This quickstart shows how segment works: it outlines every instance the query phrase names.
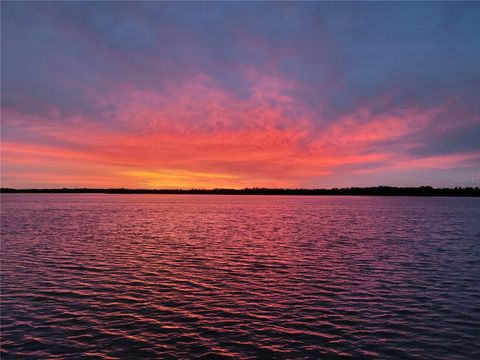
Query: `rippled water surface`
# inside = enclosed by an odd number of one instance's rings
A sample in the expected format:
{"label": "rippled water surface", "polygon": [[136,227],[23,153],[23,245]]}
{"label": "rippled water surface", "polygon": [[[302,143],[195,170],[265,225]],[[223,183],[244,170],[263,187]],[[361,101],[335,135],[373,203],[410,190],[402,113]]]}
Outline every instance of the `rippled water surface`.
{"label": "rippled water surface", "polygon": [[480,198],[218,196],[212,195],[137,195],[3,194],[1,232],[2,358],[218,358],[298,358],[467,359],[480,358]]}

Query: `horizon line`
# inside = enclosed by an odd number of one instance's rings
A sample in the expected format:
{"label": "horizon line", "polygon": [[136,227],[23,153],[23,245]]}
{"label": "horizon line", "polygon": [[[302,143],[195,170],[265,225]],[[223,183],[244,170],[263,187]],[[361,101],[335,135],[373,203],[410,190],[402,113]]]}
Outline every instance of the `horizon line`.
{"label": "horizon line", "polygon": [[96,190],[99,189],[105,189],[112,190],[110,189],[127,190],[154,190],[152,191],[161,190],[182,190],[186,191],[191,190],[200,190],[204,191],[219,190],[233,190],[237,191],[244,190],[262,189],[287,190],[323,190],[346,189],[361,189],[384,188],[400,189],[421,188],[444,189],[478,188],[480,188],[480,185],[472,186],[436,187],[429,185],[407,186],[377,185],[373,185],[371,186],[354,186],[332,187],[325,187],[321,188],[313,187],[279,187],[255,186],[238,188],[232,187],[216,187],[212,188],[190,187],[189,188],[185,187],[182,188],[178,187],[163,187],[158,188],[140,187],[101,187],[81,186],[65,187],[67,186],[55,187],[25,187],[21,188],[4,186],[0,187],[1,190],[9,189],[14,190],[59,190],[92,189]]}
{"label": "horizon line", "polygon": [[369,187],[355,187],[333,188],[328,189],[320,188],[275,188],[257,187],[237,189],[233,188],[224,188],[202,189],[197,188],[185,189],[151,189],[139,188],[135,189],[129,188],[89,188],[85,187],[73,188],[25,188],[21,189],[11,188],[0,188],[0,193],[92,193],[115,194],[201,194],[224,195],[322,195],[351,195],[396,196],[455,196],[480,197],[480,187],[474,187],[434,188],[430,186],[404,187],[384,186],[373,186]]}

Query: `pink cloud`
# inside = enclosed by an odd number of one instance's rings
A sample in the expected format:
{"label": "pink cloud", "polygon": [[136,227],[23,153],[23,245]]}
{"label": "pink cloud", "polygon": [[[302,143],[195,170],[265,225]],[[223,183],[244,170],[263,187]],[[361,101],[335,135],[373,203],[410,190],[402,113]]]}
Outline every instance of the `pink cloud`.
{"label": "pink cloud", "polygon": [[[168,82],[163,92],[138,89],[127,83],[96,100],[95,106],[99,109],[112,109],[111,113],[97,112],[94,118],[76,116],[61,119],[61,113],[52,109],[50,122],[40,117],[8,113],[8,125],[27,134],[28,141],[3,141],[2,146],[2,185],[39,184],[43,186],[91,186],[165,187],[235,187],[256,186],[295,187],[310,184],[311,180],[342,173],[346,167],[356,166],[350,173],[374,173],[390,167],[410,169],[423,166],[455,166],[456,157],[412,159],[403,151],[413,144],[404,141],[399,145],[388,145],[396,140],[428,130],[435,118],[442,109],[423,111],[415,107],[391,114],[372,115],[368,107],[349,114],[321,129],[314,112],[287,94],[299,86],[280,77],[273,77],[244,68],[244,75],[252,85],[249,96],[240,98],[227,91],[206,74],[199,74],[186,83]],[[103,120],[97,116],[109,116],[108,122]],[[373,170],[369,164],[381,164]]]}

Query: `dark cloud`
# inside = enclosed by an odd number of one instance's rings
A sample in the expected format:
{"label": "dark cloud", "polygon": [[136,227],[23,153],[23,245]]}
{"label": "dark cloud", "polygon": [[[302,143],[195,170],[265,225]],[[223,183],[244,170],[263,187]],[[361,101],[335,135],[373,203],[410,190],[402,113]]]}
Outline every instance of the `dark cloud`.
{"label": "dark cloud", "polygon": [[336,3],[271,4],[249,3],[199,4],[191,3],[103,3],[81,2],[51,3],[3,3],[2,22],[2,57],[4,69],[2,83],[6,105],[17,106],[15,98],[27,97],[32,102],[47,103],[63,108],[83,110],[86,92],[101,91],[121,83],[132,83],[140,87],[150,87],[161,90],[167,75],[178,81],[185,81],[196,72],[205,72],[231,91],[245,94],[249,85],[238,72],[237,66],[251,66],[263,72],[275,71],[300,84],[296,100],[312,105],[322,102],[325,115],[334,118],[340,113],[353,110],[386,94],[391,94],[391,100],[376,106],[379,111],[414,104],[435,106],[452,93],[461,92],[465,81],[479,76],[480,48],[476,37],[480,30],[480,4],[463,4],[439,3],[434,4]]}
{"label": "dark cloud", "polygon": [[443,155],[453,153],[475,152],[480,150],[480,122],[476,123],[466,124],[457,128],[451,128],[440,131],[437,129],[431,129],[429,138],[425,139],[425,144],[416,148],[411,152],[415,156],[422,156]]}

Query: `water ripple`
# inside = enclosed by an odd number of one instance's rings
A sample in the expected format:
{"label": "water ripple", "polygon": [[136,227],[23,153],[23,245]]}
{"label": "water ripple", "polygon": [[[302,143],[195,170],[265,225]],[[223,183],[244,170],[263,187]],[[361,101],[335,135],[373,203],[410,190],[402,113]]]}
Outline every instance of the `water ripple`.
{"label": "water ripple", "polygon": [[148,195],[90,195],[2,194],[1,251],[1,322],[2,358],[125,359],[151,358],[256,359],[380,358],[385,359],[474,359],[480,357],[480,208],[480,199],[433,198],[230,196]]}

